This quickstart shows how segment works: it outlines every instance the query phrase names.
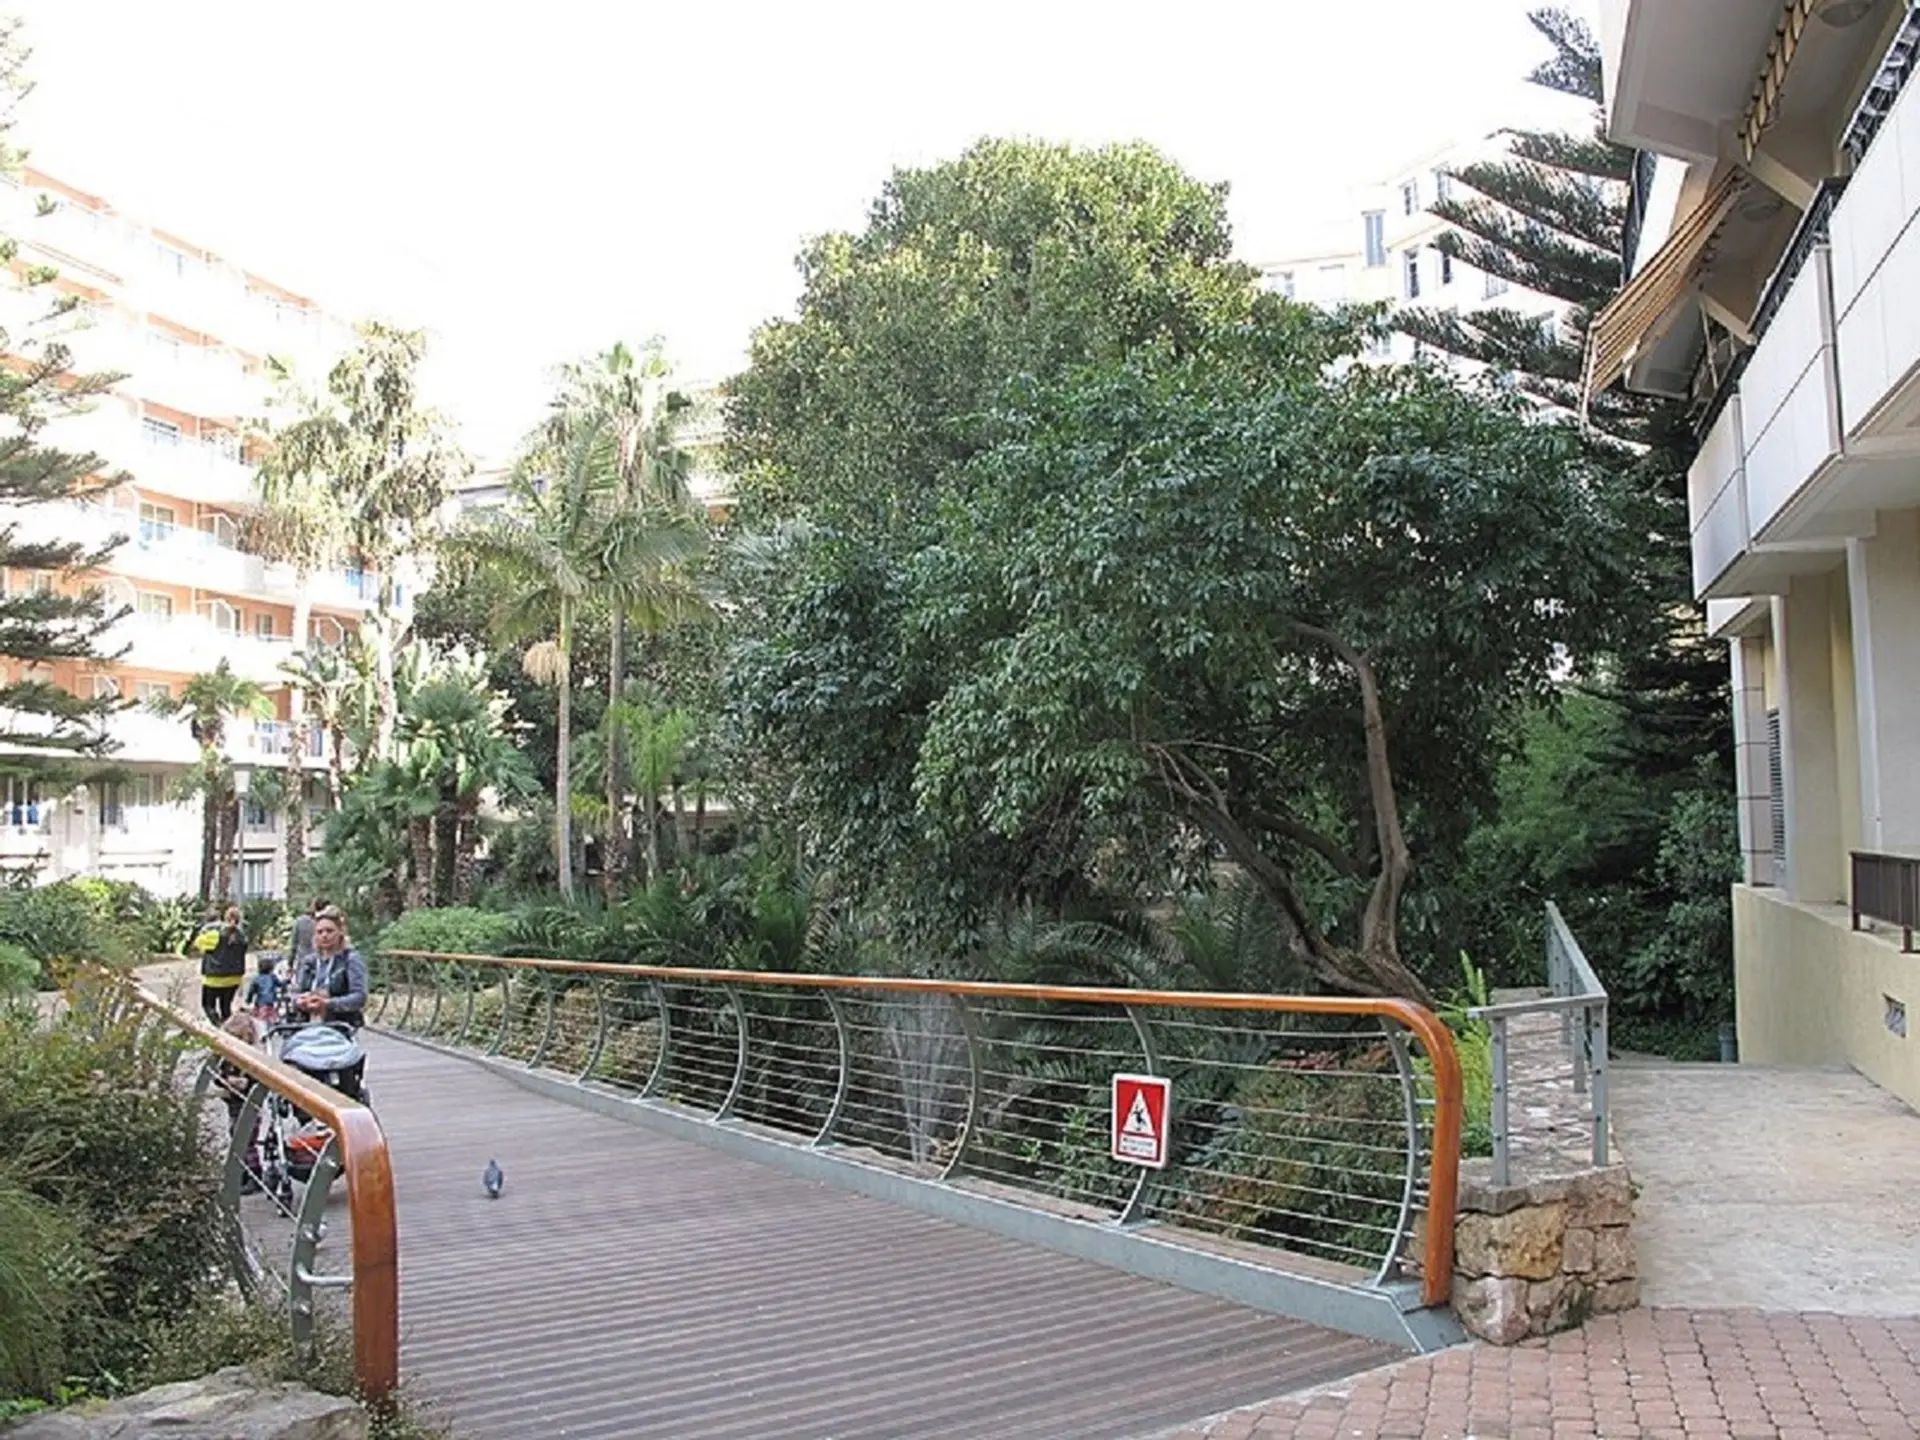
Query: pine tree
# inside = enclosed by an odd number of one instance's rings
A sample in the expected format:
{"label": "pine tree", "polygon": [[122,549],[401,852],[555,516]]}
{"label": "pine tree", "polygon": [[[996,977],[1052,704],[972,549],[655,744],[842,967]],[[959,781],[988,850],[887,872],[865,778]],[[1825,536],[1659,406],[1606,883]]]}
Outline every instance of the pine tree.
{"label": "pine tree", "polygon": [[[113,548],[22,537],[17,508],[80,498],[105,483],[99,456],[62,449],[48,441],[48,424],[85,408],[118,377],[73,374],[71,352],[60,336],[71,331],[75,298],[57,296],[52,266],[21,262],[20,237],[0,234],[0,260],[19,280],[8,311],[32,317],[23,325],[0,325],[0,566],[13,577],[0,601],[0,658],[12,663],[0,691],[0,776],[37,778],[50,786],[79,779],[109,748],[103,724],[115,701],[80,697],[32,675],[30,667],[98,657],[107,628],[121,616],[82,577],[105,561]],[[0,21],[0,166],[15,172],[24,155],[8,143],[18,102],[28,90],[19,21]],[[24,573],[52,573],[63,582],[43,591],[18,583]],[[43,198],[40,213],[52,208]]]}
{"label": "pine tree", "polygon": [[[1620,260],[1635,153],[1608,140],[1599,110],[1603,96],[1600,54],[1586,23],[1560,9],[1539,9],[1527,17],[1555,49],[1530,75],[1531,83],[1593,103],[1596,123],[1591,135],[1509,131],[1507,155],[1462,166],[1453,173],[1457,193],[1432,208],[1451,227],[1436,241],[1441,250],[1469,266],[1568,304],[1559,319],[1494,307],[1465,315],[1413,308],[1397,313],[1394,324],[1428,346],[1493,367],[1525,391],[1566,412],[1582,411],[1581,379],[1589,325],[1623,283]],[[1681,402],[1612,389],[1585,407],[1593,449],[1640,532],[1647,534],[1637,594],[1623,597],[1617,651],[1595,667],[1607,692],[1627,713],[1620,759],[1653,781],[1693,774],[1703,756],[1725,762],[1728,696],[1724,655],[1705,638],[1699,609],[1691,602],[1686,473],[1698,446]]]}

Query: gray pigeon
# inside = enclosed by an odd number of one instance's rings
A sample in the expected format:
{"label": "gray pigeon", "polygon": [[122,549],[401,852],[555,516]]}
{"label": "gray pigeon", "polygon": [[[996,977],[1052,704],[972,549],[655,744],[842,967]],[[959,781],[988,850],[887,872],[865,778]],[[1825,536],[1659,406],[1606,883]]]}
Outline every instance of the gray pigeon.
{"label": "gray pigeon", "polygon": [[490,1159],[483,1173],[482,1180],[484,1190],[490,1199],[500,1198],[504,1181],[504,1175],[497,1161]]}

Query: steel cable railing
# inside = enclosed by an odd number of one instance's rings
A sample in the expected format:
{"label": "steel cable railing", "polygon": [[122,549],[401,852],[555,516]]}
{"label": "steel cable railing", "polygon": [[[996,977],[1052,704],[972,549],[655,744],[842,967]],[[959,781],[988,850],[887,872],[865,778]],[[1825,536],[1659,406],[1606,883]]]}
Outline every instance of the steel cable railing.
{"label": "steel cable railing", "polygon": [[[1400,1000],[1169,992],[821,975],[771,974],[395,951],[374,958],[374,1023],[432,1042],[529,1066],[593,1087],[886,1168],[1083,1218],[1157,1225],[1157,1233],[1254,1260],[1280,1252],[1331,1266],[1358,1284],[1418,1278],[1427,1305],[1448,1300],[1461,1116],[1460,1067],[1450,1031],[1425,1008]],[[1129,1163],[1115,1155],[1114,1078],[1139,1075],[1171,1082],[1160,1165]]]}

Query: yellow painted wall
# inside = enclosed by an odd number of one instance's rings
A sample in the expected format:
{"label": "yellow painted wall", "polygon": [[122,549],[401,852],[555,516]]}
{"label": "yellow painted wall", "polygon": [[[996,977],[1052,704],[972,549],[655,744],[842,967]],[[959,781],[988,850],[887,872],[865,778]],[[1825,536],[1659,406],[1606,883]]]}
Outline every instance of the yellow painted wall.
{"label": "yellow painted wall", "polygon": [[[1920,956],[1901,954],[1898,932],[1853,932],[1844,907],[1797,904],[1776,891],[1740,885],[1733,892],[1737,1016],[1741,1061],[1758,1064],[1847,1065],[1920,1110]],[[1908,1006],[1910,1036],[1901,1039],[1886,1028],[1887,997]]]}

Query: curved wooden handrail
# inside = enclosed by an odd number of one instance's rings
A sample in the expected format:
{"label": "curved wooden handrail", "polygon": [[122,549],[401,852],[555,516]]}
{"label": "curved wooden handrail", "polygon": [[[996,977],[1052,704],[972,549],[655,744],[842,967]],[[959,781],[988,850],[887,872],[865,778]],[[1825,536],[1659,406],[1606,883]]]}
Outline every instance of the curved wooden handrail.
{"label": "curved wooden handrail", "polygon": [[399,1384],[398,1236],[393,1173],[387,1140],[372,1110],[216,1028],[200,1016],[173,1005],[128,976],[105,972],[132,1000],[209,1049],[221,1059],[317,1118],[335,1134],[346,1181],[352,1232],[352,1303],[356,1377],[365,1399],[383,1404]]}
{"label": "curved wooden handrail", "polygon": [[1428,1212],[1422,1270],[1423,1298],[1428,1305],[1446,1304],[1451,1295],[1454,1222],[1457,1197],[1464,1092],[1458,1052],[1452,1032],[1434,1012],[1412,1001],[1397,998],[1279,995],[1238,992],[1167,991],[898,977],[878,977],[742,971],[437,952],[398,949],[379,952],[384,957],[444,964],[476,964],[568,974],[761,987],[802,987],[840,991],[869,991],[1117,1006],[1149,1006],[1390,1019],[1415,1036],[1431,1065],[1434,1102]]}

